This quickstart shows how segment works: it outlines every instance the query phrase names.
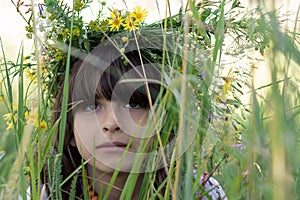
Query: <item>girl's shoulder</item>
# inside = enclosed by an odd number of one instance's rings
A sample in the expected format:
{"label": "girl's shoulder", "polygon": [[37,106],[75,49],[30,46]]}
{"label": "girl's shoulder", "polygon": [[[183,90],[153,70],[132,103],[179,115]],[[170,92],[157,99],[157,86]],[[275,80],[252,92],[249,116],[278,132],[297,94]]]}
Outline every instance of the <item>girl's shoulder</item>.
{"label": "girl's shoulder", "polygon": [[[200,178],[199,183],[211,198],[213,200],[227,200],[226,194],[225,193],[223,189],[217,180],[214,178],[205,173],[203,173]],[[200,191],[198,191],[196,195],[202,197],[199,199],[204,200],[208,200],[208,198]],[[203,195],[203,196],[201,195],[202,193]],[[195,177],[195,174],[194,175]]]}

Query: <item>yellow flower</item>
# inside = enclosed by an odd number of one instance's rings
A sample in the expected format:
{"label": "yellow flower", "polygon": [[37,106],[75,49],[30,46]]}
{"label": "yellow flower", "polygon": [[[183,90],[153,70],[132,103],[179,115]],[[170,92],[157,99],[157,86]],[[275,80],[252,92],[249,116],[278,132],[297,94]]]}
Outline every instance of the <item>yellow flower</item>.
{"label": "yellow flower", "polygon": [[123,24],[124,30],[130,30],[130,31],[138,29],[138,22],[133,20],[133,19],[129,17],[125,19],[125,23]]}
{"label": "yellow flower", "polygon": [[79,11],[80,11],[80,10],[84,5],[81,0],[75,0],[74,10]]}
{"label": "yellow flower", "polygon": [[25,166],[24,169],[26,171],[30,171],[30,167],[29,166]]}
{"label": "yellow flower", "polygon": [[111,18],[111,20],[110,18],[108,23],[110,27],[111,32],[113,30],[115,30],[119,31],[120,28],[123,23],[124,18],[123,20],[122,17],[119,15],[110,14],[112,15],[110,16],[116,16]]}
{"label": "yellow flower", "polygon": [[128,38],[127,37],[123,37],[121,38],[122,42],[127,42]]}
{"label": "yellow flower", "polygon": [[39,125],[37,120],[36,123],[36,127],[38,127],[42,130],[46,130],[47,128],[47,124],[45,120],[42,120]]}
{"label": "yellow flower", "polygon": [[3,102],[4,100],[4,99],[1,95],[0,97],[0,102]]}
{"label": "yellow flower", "polygon": [[6,130],[12,129],[13,127],[13,122],[7,122],[7,124],[6,122],[7,126]]}
{"label": "yellow flower", "polygon": [[80,29],[77,27],[73,29],[72,35],[75,36],[79,37],[80,35]]}
{"label": "yellow flower", "polygon": [[26,120],[30,119],[29,118],[29,112],[27,110],[24,114]]}
{"label": "yellow flower", "polygon": [[98,23],[95,21],[90,21],[89,26],[93,31],[98,31],[100,27]]}
{"label": "yellow flower", "polygon": [[115,18],[119,16],[120,14],[115,8],[110,14],[111,18]]}
{"label": "yellow flower", "polygon": [[68,29],[64,29],[61,33],[62,36],[64,37],[68,36],[70,31]]}
{"label": "yellow flower", "polygon": [[126,51],[125,50],[124,48],[121,48],[120,51],[122,54]]}
{"label": "yellow flower", "polygon": [[35,84],[37,81],[37,77],[35,73],[34,75],[33,71],[32,73],[28,68],[24,70],[27,78],[31,81],[33,81]]}
{"label": "yellow flower", "polygon": [[12,114],[14,113],[8,113],[3,115],[4,120],[6,120],[7,129],[5,130],[8,130],[12,128],[13,128],[13,123],[17,118],[17,116],[15,115]]}
{"label": "yellow flower", "polygon": [[146,9],[142,9],[140,6],[136,6],[138,7],[135,7],[133,13],[132,12],[132,17],[134,17],[136,22],[143,22],[148,15],[148,11]]}
{"label": "yellow flower", "polygon": [[60,61],[61,60],[64,58],[63,53],[61,51],[57,51],[55,54],[55,56],[54,56],[56,61]]}
{"label": "yellow flower", "polygon": [[3,115],[4,120],[5,120],[8,121],[6,120],[11,120],[13,115],[11,114],[13,113],[8,113]]}
{"label": "yellow flower", "polygon": [[45,121],[43,121],[45,120],[41,121],[40,126],[41,131],[42,130],[46,130],[47,129],[47,125]]}
{"label": "yellow flower", "polygon": [[228,82],[226,81],[223,87],[223,94],[226,95],[227,95],[231,88],[231,86],[230,82]]}
{"label": "yellow flower", "polygon": [[102,29],[102,31],[106,32],[108,28],[108,21],[109,23],[108,19],[104,19],[106,20],[101,20],[100,25],[100,29]]}
{"label": "yellow flower", "polygon": [[25,176],[30,176],[30,166],[25,166],[23,169]]}
{"label": "yellow flower", "polygon": [[33,27],[29,25],[30,26],[25,26],[26,31],[30,33],[34,32],[33,31]]}

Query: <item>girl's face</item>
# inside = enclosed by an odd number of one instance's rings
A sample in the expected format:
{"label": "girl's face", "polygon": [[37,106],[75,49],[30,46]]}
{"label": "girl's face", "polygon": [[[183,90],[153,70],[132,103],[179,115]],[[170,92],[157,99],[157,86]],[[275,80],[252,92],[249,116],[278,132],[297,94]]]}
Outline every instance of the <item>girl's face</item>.
{"label": "girl's face", "polygon": [[[111,101],[104,98],[96,99],[96,103],[82,105],[75,114],[74,119],[74,133],[76,145],[84,160],[88,160],[89,164],[94,165],[99,170],[105,172],[113,172],[117,167],[121,171],[130,171],[139,147],[142,142],[148,141],[148,143],[142,144],[146,152],[153,139],[153,131],[147,131],[147,121],[149,117],[150,108],[144,108],[139,104],[134,102],[126,103],[119,101]],[[120,169],[118,166],[123,158],[123,161]],[[151,135],[147,132],[152,132]]]}

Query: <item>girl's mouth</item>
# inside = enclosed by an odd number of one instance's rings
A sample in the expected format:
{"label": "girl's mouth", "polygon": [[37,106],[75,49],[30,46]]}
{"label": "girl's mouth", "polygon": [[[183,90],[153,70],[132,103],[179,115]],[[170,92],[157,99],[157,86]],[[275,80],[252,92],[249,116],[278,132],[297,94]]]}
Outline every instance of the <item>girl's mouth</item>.
{"label": "girl's mouth", "polygon": [[[96,149],[100,149],[104,151],[116,151],[125,150],[128,145],[127,143],[116,141],[112,142],[106,142],[97,146],[96,145]],[[130,146],[129,147],[130,149]]]}

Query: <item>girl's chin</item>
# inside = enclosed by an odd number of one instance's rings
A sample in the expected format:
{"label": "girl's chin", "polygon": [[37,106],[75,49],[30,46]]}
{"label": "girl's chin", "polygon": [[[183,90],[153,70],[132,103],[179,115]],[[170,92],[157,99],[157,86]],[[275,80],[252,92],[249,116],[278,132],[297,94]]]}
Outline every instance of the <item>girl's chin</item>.
{"label": "girl's chin", "polygon": [[[132,168],[132,162],[130,163],[124,163],[120,164],[119,161],[120,160],[114,161],[115,160],[111,160],[106,162],[104,162],[106,163],[97,161],[96,164],[96,169],[102,172],[108,173],[112,173],[116,170],[118,170],[122,172],[130,172]],[[93,161],[90,165],[93,167],[94,165]]]}

